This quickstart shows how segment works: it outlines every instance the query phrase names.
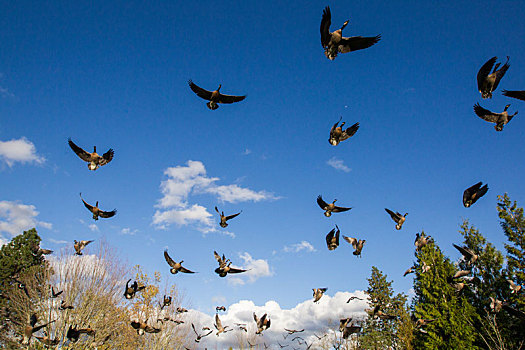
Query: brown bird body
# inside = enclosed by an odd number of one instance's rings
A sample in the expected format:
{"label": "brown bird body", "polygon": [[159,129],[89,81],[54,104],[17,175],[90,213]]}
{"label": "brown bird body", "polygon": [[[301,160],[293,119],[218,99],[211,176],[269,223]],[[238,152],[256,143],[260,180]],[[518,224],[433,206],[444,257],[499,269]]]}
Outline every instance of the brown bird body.
{"label": "brown bird body", "polygon": [[215,271],[220,277],[224,277],[229,273],[234,273],[232,274],[245,272],[248,270],[244,270],[231,267],[232,262],[228,259],[225,259],[224,253],[222,257],[215,251],[214,250],[214,255],[216,259],[219,264],[219,266]]}
{"label": "brown bird body", "polygon": [[113,217],[116,214],[117,210],[115,209],[111,211],[103,211],[98,208],[98,200],[95,205],[96,206],[93,206],[84,201],[80,192],[80,196],[82,201],[87,209],[92,212],[94,220],[98,220],[98,217],[107,218]]}
{"label": "brown bird body", "polygon": [[216,336],[218,336],[222,333],[225,333],[232,329],[227,330],[228,327],[229,329],[229,326],[223,326],[219,316],[217,313],[215,316],[215,323],[214,325],[217,331]]}
{"label": "brown bird body", "polygon": [[343,238],[349,243],[353,246],[354,250],[353,255],[355,255],[359,257],[361,257],[361,252],[366,241],[367,240],[356,239],[358,238],[347,237],[343,235]]}
{"label": "brown bird body", "polygon": [[326,240],[327,246],[329,250],[335,250],[339,245],[339,241],[340,231],[337,225],[336,224],[336,229],[332,229],[326,236]]}
{"label": "brown bird body", "polygon": [[490,306],[490,308],[493,312],[497,313],[501,311],[502,305],[503,304],[502,301],[499,300],[492,297],[489,297],[491,301]]}
{"label": "brown bird body", "polygon": [[342,141],[346,140],[351,137],[356,133],[359,128],[359,122],[356,123],[344,130],[343,127],[346,123],[344,121],[339,127],[338,125],[342,118],[341,116],[340,120],[333,125],[330,131],[329,142],[331,145],[336,146]]}
{"label": "brown bird body", "polygon": [[335,213],[348,211],[349,210],[353,208],[339,207],[334,204],[338,200],[336,199],[331,203],[329,204],[324,201],[321,195],[320,194],[317,198],[317,203],[321,209],[322,209],[326,212],[323,214],[327,217],[330,217],[333,211]]}
{"label": "brown bird body", "polygon": [[396,222],[396,224],[395,228],[398,230],[399,230],[403,227],[402,226],[406,219],[406,217],[408,214],[409,213],[404,213],[406,214],[402,215],[398,212],[394,212],[386,208],[385,209],[385,210],[391,217],[394,222]]}
{"label": "brown bird body", "polygon": [[475,112],[477,116],[486,121],[492,123],[496,124],[494,127],[496,131],[502,131],[504,126],[510,122],[514,116],[518,114],[518,111],[511,115],[508,114],[507,110],[510,106],[510,104],[506,105],[503,112],[499,113],[493,112],[482,107],[478,103],[473,107]]}
{"label": "brown bird body", "polygon": [[509,287],[511,290],[511,292],[512,294],[520,292],[520,291],[522,288],[522,286],[515,283],[512,280],[508,279],[507,280],[508,284],[509,282]]}
{"label": "brown bird body", "polygon": [[257,326],[257,329],[256,334],[260,334],[265,330],[269,328],[270,328],[271,322],[270,318],[268,317],[266,313],[260,318],[258,318],[254,311],[253,316]]}
{"label": "brown bird body", "polygon": [[46,323],[42,325],[36,326],[36,324],[38,321],[36,314],[32,314],[29,319],[29,320],[28,324],[24,327],[22,343],[24,345],[29,345],[32,335],[36,332],[50,324],[56,321],[56,320]]}
{"label": "brown bird body", "polygon": [[460,252],[467,263],[468,265],[472,265],[478,258],[478,255],[474,253],[474,251],[466,246],[462,247],[455,244],[452,245]]}
{"label": "brown bird body", "polygon": [[82,252],[82,251],[86,246],[92,242],[94,241],[92,240],[88,240],[90,241],[85,240],[79,241],[74,240],[74,244],[75,254],[78,255],[83,255]]}
{"label": "brown bird body", "polygon": [[167,249],[164,252],[164,256],[166,261],[169,265],[171,267],[169,271],[173,274],[177,274],[179,272],[186,273],[191,273],[191,274],[196,273],[183,267],[182,264],[184,261],[182,260],[178,263],[173,260],[169,255]]}
{"label": "brown bird body", "polygon": [[[501,63],[497,63],[494,67],[495,62],[496,64],[497,57],[493,57],[486,62],[479,70],[477,76],[478,89],[481,94],[483,99],[492,98],[492,92],[496,90],[500,81],[510,66],[508,63],[509,59],[507,55],[507,62],[499,69],[498,69]],[[493,65],[494,68],[491,74],[491,72]]]}
{"label": "brown bird body", "polygon": [[432,242],[433,242],[433,238],[430,236],[428,236],[423,233],[417,233],[416,236],[414,243],[415,246],[417,251],[418,251],[423,247]]}
{"label": "brown bird body", "polygon": [[328,59],[333,60],[337,57],[338,53],[346,53],[367,48],[373,45],[379,41],[382,35],[378,35],[374,37],[360,37],[362,36],[346,37],[342,37],[342,31],[347,25],[349,21],[345,21],[342,27],[334,32],[330,32],[331,18],[331,12],[328,5],[323,11],[322,19],[320,27],[321,39],[321,43],[325,51],[325,55]]}
{"label": "brown bird body", "polygon": [[93,171],[98,169],[99,167],[107,164],[113,159],[114,153],[113,149],[110,149],[105,153],[101,156],[96,153],[96,146],[94,146],[94,152],[90,153],[86,151],[78,146],[69,138],[68,141],[70,148],[76,153],[79,158],[88,163],[88,168]]}
{"label": "brown bird body", "polygon": [[209,332],[205,334],[199,334],[196,330],[194,325],[192,322],[192,328],[194,332],[197,336],[197,339],[196,337],[195,342],[199,343],[202,338],[207,336],[211,334],[214,331],[210,330],[209,331]]}
{"label": "brown bird body", "polygon": [[160,328],[156,328],[148,325],[147,320],[144,322],[138,321],[131,321],[131,323],[130,323],[133,328],[137,330],[138,335],[142,335],[145,333],[158,333],[162,330]]}
{"label": "brown bird body", "polygon": [[205,105],[211,110],[215,110],[219,108],[218,104],[229,104],[237,102],[244,100],[246,96],[242,96],[226,95],[220,93],[221,85],[214,91],[209,91],[202,88],[193,83],[192,80],[189,80],[188,83],[192,91],[198,96],[204,99],[210,101]]}
{"label": "brown bird body", "polygon": [[135,296],[136,292],[144,290],[147,287],[145,286],[139,286],[137,281],[134,281],[134,283],[130,285],[129,286],[129,282],[132,280],[130,279],[129,279],[126,284],[124,295],[126,299],[131,299]]}
{"label": "brown bird body", "polygon": [[227,227],[228,226],[227,221],[234,218],[240,214],[241,212],[227,216],[224,215],[224,212],[219,212],[219,211],[216,205],[215,208],[216,212],[220,215],[220,221],[219,225],[223,228]]}
{"label": "brown bird body", "polygon": [[313,291],[314,303],[317,303],[321,298],[327,290],[327,288],[315,288],[317,289],[312,289]]}

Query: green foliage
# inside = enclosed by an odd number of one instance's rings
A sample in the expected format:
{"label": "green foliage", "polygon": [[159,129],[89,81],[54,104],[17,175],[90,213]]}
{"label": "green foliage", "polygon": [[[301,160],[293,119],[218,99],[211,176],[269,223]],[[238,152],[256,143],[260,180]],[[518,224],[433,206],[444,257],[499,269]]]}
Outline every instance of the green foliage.
{"label": "green foliage", "polygon": [[[424,327],[425,333],[416,330],[413,344],[415,349],[477,349],[474,343],[476,331],[472,325],[476,316],[474,308],[460,292],[458,293],[448,282],[449,278],[456,272],[454,265],[443,254],[435,243],[431,242],[416,253],[416,276],[414,282],[415,296],[413,300],[414,317],[418,319],[435,320]],[[430,266],[429,270],[424,273],[423,266]]]}

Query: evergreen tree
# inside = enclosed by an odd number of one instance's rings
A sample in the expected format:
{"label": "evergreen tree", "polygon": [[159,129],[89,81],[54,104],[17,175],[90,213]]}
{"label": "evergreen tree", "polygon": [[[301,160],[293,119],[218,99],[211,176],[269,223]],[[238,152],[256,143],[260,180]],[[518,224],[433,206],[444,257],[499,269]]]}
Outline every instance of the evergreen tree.
{"label": "evergreen tree", "polygon": [[413,345],[415,349],[477,349],[474,343],[476,336],[476,331],[472,323],[476,316],[474,307],[468,303],[467,299],[449,283],[451,277],[456,271],[454,265],[443,254],[439,248],[433,241],[416,252],[416,275],[414,281],[415,296],[413,300],[414,319],[434,320],[416,331]]}
{"label": "evergreen tree", "polygon": [[[398,332],[400,323],[400,319],[405,320],[409,319],[406,307],[407,297],[403,293],[395,295],[392,286],[392,281],[387,281],[387,278],[377,267],[373,266],[371,276],[368,280],[369,286],[365,292],[368,296],[369,300],[370,309],[368,318],[363,329],[360,341],[362,348],[367,349],[405,349],[410,348],[405,345],[410,343],[410,339],[407,340],[405,336],[399,337]],[[379,311],[386,316],[379,317],[377,311]],[[388,316],[395,316],[390,319]]]}

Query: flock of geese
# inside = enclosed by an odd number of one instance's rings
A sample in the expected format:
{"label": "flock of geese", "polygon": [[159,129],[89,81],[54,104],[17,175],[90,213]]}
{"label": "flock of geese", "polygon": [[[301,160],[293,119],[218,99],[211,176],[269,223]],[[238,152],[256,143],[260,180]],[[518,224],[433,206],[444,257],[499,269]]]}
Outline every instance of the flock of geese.
{"label": "flock of geese", "polygon": [[[355,36],[351,37],[343,37],[342,32],[349,22],[345,21],[340,29],[330,32],[331,12],[328,6],[323,10],[320,29],[321,41],[325,56],[330,60],[334,60],[338,55],[371,47],[380,41],[381,35],[370,37]],[[478,89],[483,99],[490,99],[510,66],[508,56],[505,64],[496,63],[498,57],[492,57],[480,69],[477,75]],[[245,100],[245,95],[225,95],[220,92],[221,85],[214,91],[205,90],[189,80],[189,87],[197,96],[207,101],[206,106],[211,110],[216,110],[220,104],[231,104]],[[114,150],[110,149],[100,156],[94,146],[93,152],[88,152],[68,139],[69,146],[80,159],[87,163],[88,169],[93,171],[110,163],[114,156]],[[504,126],[519,112],[509,115],[507,111],[511,104],[506,105],[502,113],[492,112],[482,107],[478,103],[474,105],[474,111],[481,119],[495,124],[495,130],[502,131]],[[359,122],[345,129],[341,117],[331,128],[328,141],[333,147],[352,137],[359,129]],[[466,189],[463,194],[463,204],[467,209],[488,192],[488,186],[479,182]],[[214,251],[214,256],[219,266],[213,271],[221,277],[246,272],[247,270],[232,267],[232,261]],[[320,194],[317,198],[317,203],[326,217],[351,210],[353,208],[336,206],[337,198],[327,204]],[[23,344],[29,344],[32,335],[54,321],[38,325],[37,316],[33,313],[24,329]],[[111,218],[116,215],[117,210],[106,211],[100,209],[98,200],[94,206],[87,203],[80,194],[81,201],[91,213],[94,220]],[[361,326],[353,322],[351,318],[340,319],[340,330],[344,339],[361,330]],[[196,273],[182,266],[184,261],[175,262],[165,249],[164,256],[171,274],[183,273],[190,274]],[[162,329],[149,325],[147,321],[134,320],[129,324],[140,335],[147,333],[158,333]],[[124,297],[129,300],[147,287],[129,279],[124,289]],[[260,317],[253,313],[253,318],[256,324],[256,335],[261,334],[272,325],[270,318],[266,313]],[[337,225],[326,236],[327,249],[333,252],[339,245],[340,229]],[[214,325],[217,337],[234,329],[230,326],[223,326],[218,312],[227,310],[224,306],[217,306]],[[401,230],[408,214],[404,214],[385,208],[386,212],[395,223],[395,230]],[[66,337],[71,341],[76,341],[81,334],[95,335],[95,329],[80,329],[70,326]],[[344,240],[351,244],[354,250],[353,255],[360,257],[366,240],[344,236]],[[214,332],[210,327],[203,327],[200,331],[192,324],[196,344]],[[470,265],[478,258],[469,248],[454,245]],[[459,271],[449,279],[458,291],[466,284],[457,280],[468,275],[471,271]],[[414,243],[417,251],[433,240],[430,236],[418,233]],[[241,212],[227,216],[215,206],[215,211],[220,215],[219,227],[226,228],[229,220],[236,218]],[[74,240],[75,255],[82,255],[83,250],[92,240]],[[383,319],[391,319],[396,317],[383,313],[379,305],[369,311],[373,316]],[[503,95],[525,101],[525,91],[504,91]],[[47,346],[58,345],[58,339],[50,339],[46,332],[43,337],[34,337]],[[328,288],[313,288],[313,302],[318,303]],[[416,328],[425,333],[423,327],[434,320],[414,319]],[[505,306],[503,302],[493,299],[491,308],[498,310]],[[165,296],[160,310],[171,303],[171,296]],[[305,331],[285,328],[286,336]],[[307,348],[312,347],[297,335],[293,340],[298,340],[300,344],[306,344]],[[511,288],[517,292],[521,287],[509,280]],[[235,324],[241,331],[248,332],[245,324]],[[63,291],[56,292],[52,287],[52,298],[58,297]],[[74,307],[62,302],[61,309]],[[411,266],[404,275],[414,272],[415,268]],[[177,313],[184,313],[186,309],[178,308]],[[45,255],[53,251],[40,249]],[[109,338],[96,342],[100,346]],[[431,268],[423,265],[423,273]],[[179,324],[184,321],[169,319]],[[347,302],[360,298],[352,297]],[[278,344],[282,348],[289,346]]]}

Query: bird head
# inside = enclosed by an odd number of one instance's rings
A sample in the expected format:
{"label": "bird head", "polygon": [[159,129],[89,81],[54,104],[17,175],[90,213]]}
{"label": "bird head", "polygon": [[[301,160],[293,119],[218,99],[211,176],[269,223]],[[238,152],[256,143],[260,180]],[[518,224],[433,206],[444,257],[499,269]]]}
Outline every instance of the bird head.
{"label": "bird head", "polygon": [[504,109],[504,111],[508,111],[507,110],[510,106],[510,104],[507,104]]}
{"label": "bird head", "polygon": [[494,127],[496,131],[502,131],[503,129],[503,124],[496,124]]}
{"label": "bird head", "polygon": [[349,21],[350,20],[346,20],[341,28],[341,31],[348,25]]}

